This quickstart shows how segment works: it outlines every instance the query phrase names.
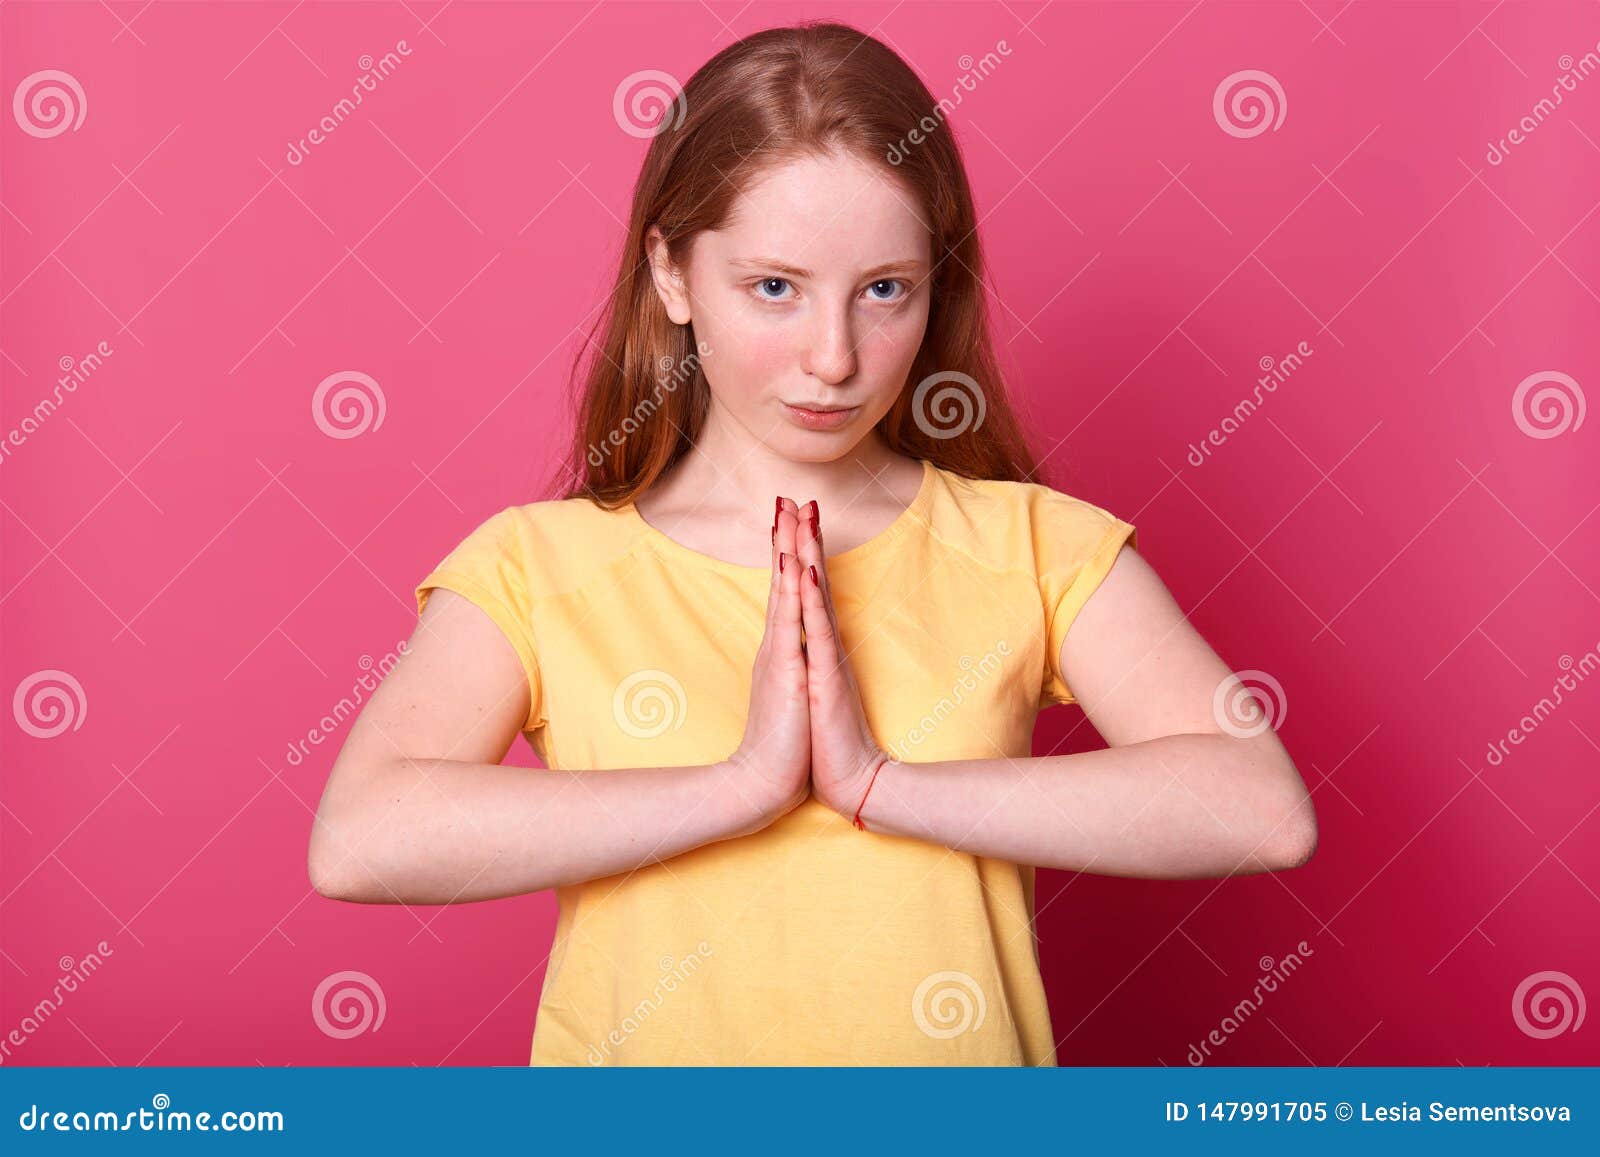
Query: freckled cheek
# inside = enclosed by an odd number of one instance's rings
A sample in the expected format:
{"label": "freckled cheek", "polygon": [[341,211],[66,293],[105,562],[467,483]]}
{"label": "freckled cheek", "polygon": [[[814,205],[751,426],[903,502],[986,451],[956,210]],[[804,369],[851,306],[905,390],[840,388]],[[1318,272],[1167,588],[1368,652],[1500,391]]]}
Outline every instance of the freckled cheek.
{"label": "freckled cheek", "polygon": [[799,359],[799,351],[794,337],[775,327],[768,330],[758,331],[746,339],[742,348],[745,371],[755,380],[764,383],[772,383],[780,380]]}
{"label": "freckled cheek", "polygon": [[779,328],[750,324],[741,327],[731,326],[720,330],[721,342],[712,341],[713,354],[705,358],[705,368],[709,381],[730,404],[737,404],[740,399],[756,405],[778,390],[779,386],[793,376],[792,371],[800,356],[793,336],[784,334]]}
{"label": "freckled cheek", "polygon": [[904,381],[920,347],[925,326],[914,317],[902,321],[890,322],[875,329],[862,342],[858,348],[861,376],[880,392],[894,395]]}

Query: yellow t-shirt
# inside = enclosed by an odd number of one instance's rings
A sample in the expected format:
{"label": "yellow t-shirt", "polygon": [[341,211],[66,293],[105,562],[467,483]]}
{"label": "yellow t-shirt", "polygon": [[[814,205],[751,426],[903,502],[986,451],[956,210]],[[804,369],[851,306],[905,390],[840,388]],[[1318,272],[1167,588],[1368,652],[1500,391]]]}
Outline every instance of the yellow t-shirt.
{"label": "yellow t-shirt", "polygon": [[[1055,1065],[1057,1061],[1033,926],[1035,869],[906,837],[860,830],[813,797],[760,832],[706,845],[630,872],[556,889],[560,910],[531,1040],[533,1065]],[[549,768],[604,769],[715,763],[735,751],[745,730],[753,659],[763,633],[770,570],[733,564],[689,549],[647,523],[631,504],[613,512],[580,498],[509,506],[478,525],[415,589],[419,614],[432,587],[448,587],[475,602],[500,626],[524,663],[532,698],[524,735]],[[869,723],[880,744],[908,763],[1029,755],[1037,711],[1048,704],[1075,702],[1056,662],[1067,628],[1136,529],[1099,507],[1039,484],[972,480],[925,462],[921,490],[905,512],[877,536],[828,560],[836,608]]]}

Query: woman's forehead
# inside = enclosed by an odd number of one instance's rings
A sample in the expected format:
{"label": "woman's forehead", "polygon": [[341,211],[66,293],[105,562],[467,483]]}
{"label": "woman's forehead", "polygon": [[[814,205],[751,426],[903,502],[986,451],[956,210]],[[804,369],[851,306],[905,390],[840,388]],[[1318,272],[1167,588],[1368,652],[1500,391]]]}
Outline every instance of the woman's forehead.
{"label": "woman's forehead", "polygon": [[896,261],[925,259],[928,249],[929,228],[910,192],[890,175],[854,158],[837,160],[809,157],[776,166],[756,179],[736,197],[727,221],[707,239],[709,250],[722,257],[751,259],[768,258],[820,272],[845,266],[862,269]]}

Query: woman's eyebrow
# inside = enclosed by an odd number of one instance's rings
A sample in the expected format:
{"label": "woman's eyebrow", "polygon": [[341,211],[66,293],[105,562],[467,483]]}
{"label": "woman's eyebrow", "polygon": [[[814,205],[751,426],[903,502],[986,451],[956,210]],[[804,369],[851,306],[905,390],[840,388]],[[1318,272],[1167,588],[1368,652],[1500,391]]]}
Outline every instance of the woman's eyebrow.
{"label": "woman's eyebrow", "polygon": [[[810,270],[790,265],[775,258],[763,257],[729,259],[731,265],[752,269],[772,271],[799,278],[809,278],[814,275]],[[912,259],[902,259],[884,263],[867,270],[860,276],[865,280],[893,273],[913,274],[922,271],[923,262]]]}

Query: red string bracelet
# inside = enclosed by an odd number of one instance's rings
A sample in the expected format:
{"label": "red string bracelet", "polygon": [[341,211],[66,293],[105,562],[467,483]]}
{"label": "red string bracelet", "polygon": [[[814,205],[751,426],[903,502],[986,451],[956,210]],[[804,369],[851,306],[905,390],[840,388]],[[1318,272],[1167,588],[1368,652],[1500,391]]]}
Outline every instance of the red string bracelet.
{"label": "red string bracelet", "polygon": [[874,770],[866,791],[863,795],[852,820],[853,826],[859,830],[867,830],[861,818],[860,814],[879,772],[884,765],[892,760],[892,756],[885,754]]}

